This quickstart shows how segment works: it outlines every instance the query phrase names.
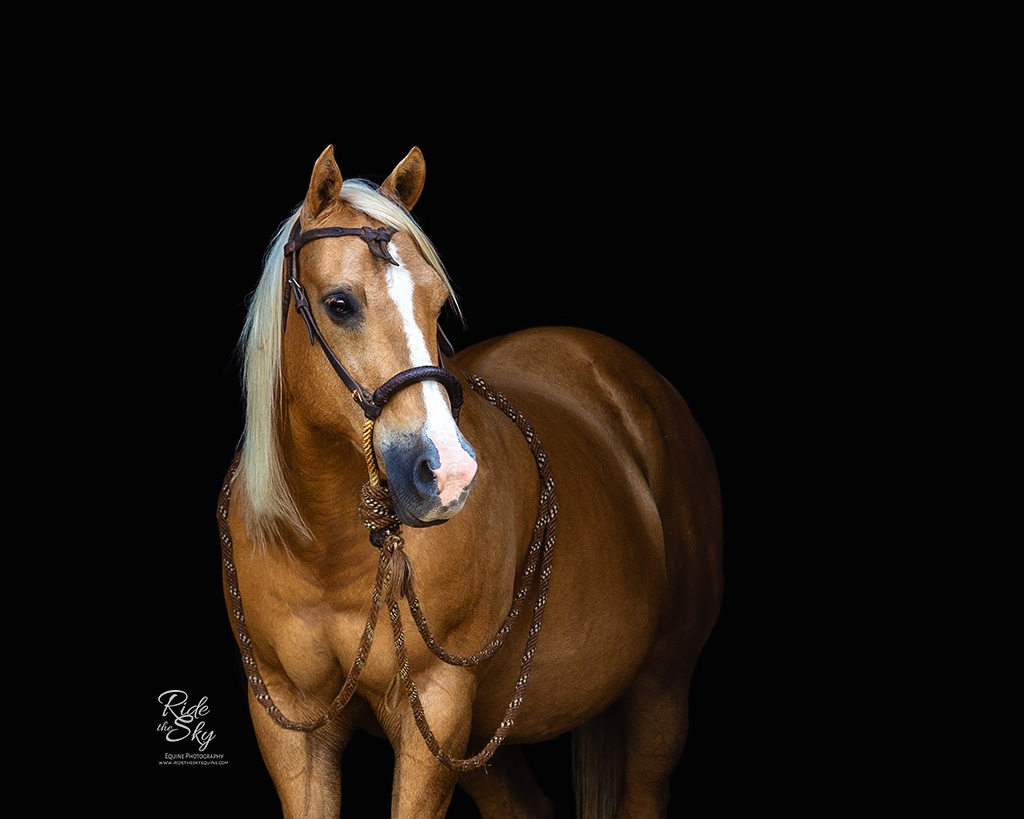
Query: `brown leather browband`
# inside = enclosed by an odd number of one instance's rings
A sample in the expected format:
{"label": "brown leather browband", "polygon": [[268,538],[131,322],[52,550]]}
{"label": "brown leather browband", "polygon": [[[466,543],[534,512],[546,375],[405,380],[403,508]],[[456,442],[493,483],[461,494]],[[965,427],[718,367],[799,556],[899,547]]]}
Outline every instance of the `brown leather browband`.
{"label": "brown leather browband", "polygon": [[[312,241],[325,238],[356,236],[364,240],[372,255],[392,265],[398,264],[390,255],[387,245],[397,229],[363,227],[359,228],[325,227],[302,232],[299,220],[296,220],[284,249],[286,263],[285,314],[290,296],[294,294],[296,310],[305,322],[312,344],[319,343],[332,367],[362,409],[367,419],[374,420],[380,415],[387,402],[398,392],[408,386],[427,380],[435,380],[442,384],[448,392],[453,416],[457,423],[463,400],[462,386],[455,374],[441,366],[421,366],[402,371],[389,379],[372,393],[362,388],[348,372],[332,350],[320,330],[313,315],[305,289],[299,282],[299,252],[304,245]],[[453,354],[452,346],[438,325],[438,348],[447,355]]]}
{"label": "brown leather browband", "polygon": [[311,241],[322,238],[357,236],[364,240],[373,255],[393,265],[399,264],[390,255],[387,244],[398,229],[384,227],[380,228],[363,227],[359,228],[330,227],[313,229],[298,233],[299,224],[297,221],[291,233],[290,238],[284,249],[286,255],[297,253],[304,245]]}

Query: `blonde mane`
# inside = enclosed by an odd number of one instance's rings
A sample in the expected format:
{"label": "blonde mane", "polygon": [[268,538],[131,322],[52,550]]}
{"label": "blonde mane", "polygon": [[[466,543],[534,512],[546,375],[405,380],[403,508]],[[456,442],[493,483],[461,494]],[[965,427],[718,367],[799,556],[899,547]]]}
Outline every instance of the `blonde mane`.
{"label": "blonde mane", "polygon": [[[238,478],[248,499],[245,522],[249,538],[261,549],[282,540],[283,531],[291,530],[308,540],[310,533],[296,506],[284,465],[278,431],[283,402],[282,377],[282,353],[284,281],[284,246],[301,209],[297,209],[281,225],[265,255],[262,275],[253,294],[239,345],[242,358],[242,377],[246,409],[244,442]],[[437,272],[448,290],[450,306],[461,320],[461,312],[450,282],[435,248],[411,215],[368,182],[356,179],[344,182],[338,198],[382,224],[408,233],[414,240],[422,256]]]}

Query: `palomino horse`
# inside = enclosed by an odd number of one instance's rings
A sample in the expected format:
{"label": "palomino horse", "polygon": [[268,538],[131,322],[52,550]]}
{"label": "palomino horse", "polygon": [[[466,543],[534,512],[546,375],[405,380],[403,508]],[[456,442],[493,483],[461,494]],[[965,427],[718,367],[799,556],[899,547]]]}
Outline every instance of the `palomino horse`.
{"label": "palomino horse", "polygon": [[424,187],[424,158],[415,147],[380,187],[342,179],[330,146],[316,162],[304,201],[283,225],[268,254],[243,335],[247,408],[244,443],[227,476],[219,505],[226,599],[246,672],[255,734],[287,817],[338,816],[342,805],[340,757],[357,728],[385,735],[395,751],[392,817],[443,817],[457,783],[473,797],[483,817],[550,816],[551,804],[533,781],[518,747],[573,731],[577,800],[582,816],[664,817],[671,773],[684,747],[691,673],[718,614],[721,594],[721,513],[716,469],[707,443],[679,394],[636,354],[603,336],[570,329],[532,329],[478,344],[452,357],[436,320],[453,293],[437,254],[409,213]]}

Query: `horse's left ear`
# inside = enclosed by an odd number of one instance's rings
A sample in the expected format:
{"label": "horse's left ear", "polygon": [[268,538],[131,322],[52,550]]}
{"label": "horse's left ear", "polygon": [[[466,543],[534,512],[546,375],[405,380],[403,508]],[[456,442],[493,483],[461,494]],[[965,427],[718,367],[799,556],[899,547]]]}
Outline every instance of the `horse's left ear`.
{"label": "horse's left ear", "polygon": [[407,155],[396,167],[380,187],[380,192],[405,206],[406,210],[411,211],[422,191],[425,179],[425,163],[423,155],[418,147],[413,147]]}

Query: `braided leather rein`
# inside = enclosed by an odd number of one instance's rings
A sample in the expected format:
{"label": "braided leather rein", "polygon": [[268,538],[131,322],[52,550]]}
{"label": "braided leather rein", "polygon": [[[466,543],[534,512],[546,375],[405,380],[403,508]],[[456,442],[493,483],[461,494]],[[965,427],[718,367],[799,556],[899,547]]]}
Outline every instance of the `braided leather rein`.
{"label": "braided leather rein", "polygon": [[[484,766],[511,731],[523,700],[541,630],[550,581],[557,526],[558,506],[554,480],[540,439],[519,412],[500,393],[496,393],[479,377],[466,375],[470,388],[510,418],[522,433],[534,457],[540,480],[538,511],[522,575],[507,616],[487,644],[470,657],[452,653],[439,644],[431,632],[414,589],[411,568],[403,551],[404,541],[385,485],[378,480],[371,444],[366,451],[370,478],[362,489],[359,513],[370,534],[370,542],[381,551],[369,611],[357,652],[341,690],[323,714],[309,721],[296,721],[285,716],[275,704],[259,672],[247,628],[233,558],[233,545],[228,526],[231,486],[238,468],[239,454],[235,456],[222,487],[218,504],[218,518],[224,575],[245,673],[254,695],[275,722],[285,729],[312,732],[332,720],[351,700],[373,642],[381,601],[386,598],[398,668],[419,732],[435,757],[450,770],[463,772]],[[431,731],[410,670],[398,598],[406,597],[420,636],[434,655],[447,664],[471,668],[499,651],[521,613],[526,598],[535,583],[540,583],[514,694],[494,735],[479,753],[461,760],[448,754]],[[364,441],[372,434],[372,418],[364,431]]]}

